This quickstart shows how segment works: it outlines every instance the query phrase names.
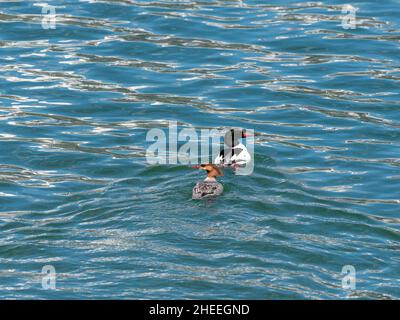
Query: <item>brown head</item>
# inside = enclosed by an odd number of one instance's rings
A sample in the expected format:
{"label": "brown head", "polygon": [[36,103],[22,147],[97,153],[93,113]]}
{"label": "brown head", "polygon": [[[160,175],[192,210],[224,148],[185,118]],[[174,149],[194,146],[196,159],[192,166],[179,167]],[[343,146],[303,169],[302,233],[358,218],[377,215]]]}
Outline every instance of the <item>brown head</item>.
{"label": "brown head", "polygon": [[214,178],[218,176],[223,176],[223,173],[216,165],[212,164],[202,164],[199,166],[195,166],[195,168],[199,168],[199,169],[207,171],[207,177],[212,178]]}

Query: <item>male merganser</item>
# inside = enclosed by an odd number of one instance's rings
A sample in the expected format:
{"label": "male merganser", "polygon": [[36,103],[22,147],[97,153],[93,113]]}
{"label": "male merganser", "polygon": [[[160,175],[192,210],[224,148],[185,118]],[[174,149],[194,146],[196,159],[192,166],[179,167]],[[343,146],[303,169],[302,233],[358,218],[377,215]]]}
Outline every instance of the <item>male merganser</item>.
{"label": "male merganser", "polygon": [[207,171],[207,178],[203,181],[197,183],[193,189],[192,194],[192,199],[203,199],[201,198],[216,196],[222,194],[223,190],[222,184],[216,181],[216,176],[223,176],[222,171],[216,166],[212,164],[203,164],[199,166],[194,166],[194,168],[199,168],[199,169]]}
{"label": "male merganser", "polygon": [[245,138],[249,136],[244,129],[231,129],[226,132],[224,139],[224,143],[227,147],[221,151],[214,161],[214,164],[218,165],[227,166],[238,166],[245,165],[251,161],[251,157],[247,149],[240,141],[240,139]]}

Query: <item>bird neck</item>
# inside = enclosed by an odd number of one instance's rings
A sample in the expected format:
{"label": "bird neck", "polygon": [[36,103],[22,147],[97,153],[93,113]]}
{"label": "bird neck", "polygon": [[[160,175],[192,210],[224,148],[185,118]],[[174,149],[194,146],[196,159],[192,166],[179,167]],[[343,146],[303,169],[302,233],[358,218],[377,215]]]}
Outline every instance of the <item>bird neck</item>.
{"label": "bird neck", "polygon": [[234,141],[233,141],[230,143],[225,142],[226,145],[231,148],[234,148],[241,143],[240,140],[236,140]]}
{"label": "bird neck", "polygon": [[231,147],[233,148],[231,149],[234,149],[239,148],[244,149],[244,145],[240,142],[239,141]]}
{"label": "bird neck", "polygon": [[207,178],[210,178],[211,180],[215,180],[215,176],[216,177],[220,175],[219,171],[214,168],[208,171],[207,172]]}

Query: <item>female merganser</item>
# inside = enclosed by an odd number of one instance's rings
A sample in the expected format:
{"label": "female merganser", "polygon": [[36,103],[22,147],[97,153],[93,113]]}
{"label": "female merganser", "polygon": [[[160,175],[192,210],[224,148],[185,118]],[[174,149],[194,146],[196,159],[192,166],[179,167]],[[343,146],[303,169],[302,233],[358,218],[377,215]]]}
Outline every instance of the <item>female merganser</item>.
{"label": "female merganser", "polygon": [[199,166],[195,166],[192,168],[198,168],[202,170],[207,170],[207,177],[203,182],[198,182],[193,189],[192,194],[192,199],[203,199],[201,198],[216,196],[222,194],[223,190],[222,184],[216,181],[216,176],[223,176],[222,171],[216,166],[212,164],[203,164]]}
{"label": "female merganser", "polygon": [[247,149],[240,141],[240,139],[245,138],[249,136],[244,129],[231,129],[225,133],[224,142],[227,147],[221,151],[214,161],[214,164],[218,165],[227,166],[238,166],[245,165],[251,161],[251,157]]}

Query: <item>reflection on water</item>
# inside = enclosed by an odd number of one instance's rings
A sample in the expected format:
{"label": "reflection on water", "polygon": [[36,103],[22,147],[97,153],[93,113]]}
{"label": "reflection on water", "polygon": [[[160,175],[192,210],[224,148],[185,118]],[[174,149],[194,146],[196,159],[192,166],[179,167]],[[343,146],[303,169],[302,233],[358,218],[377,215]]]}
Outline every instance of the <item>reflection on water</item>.
{"label": "reflection on water", "polygon": [[[0,294],[6,298],[311,298],[399,298],[399,260],[400,221],[398,217],[400,176],[399,54],[399,3],[371,1],[357,3],[357,28],[343,29],[343,1],[308,2],[216,1],[107,1],[85,0],[81,1],[52,1],[57,13],[56,29],[42,29],[42,2],[0,2],[0,147],[0,249]],[[195,202],[190,199],[192,186],[203,177],[186,165],[148,165],[145,160],[147,130],[154,128],[166,129],[170,120],[177,121],[180,128],[219,128],[236,126],[255,130],[255,170],[251,176],[234,176],[228,171],[223,178],[225,194],[214,202]],[[57,272],[57,291],[42,290],[40,273],[44,265],[53,265]],[[342,269],[343,265],[353,265],[357,272],[357,290],[347,291],[342,288]]]}

